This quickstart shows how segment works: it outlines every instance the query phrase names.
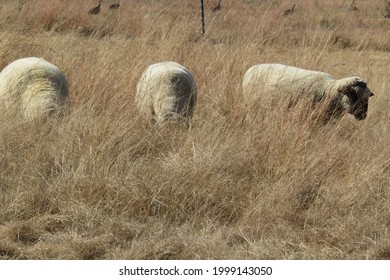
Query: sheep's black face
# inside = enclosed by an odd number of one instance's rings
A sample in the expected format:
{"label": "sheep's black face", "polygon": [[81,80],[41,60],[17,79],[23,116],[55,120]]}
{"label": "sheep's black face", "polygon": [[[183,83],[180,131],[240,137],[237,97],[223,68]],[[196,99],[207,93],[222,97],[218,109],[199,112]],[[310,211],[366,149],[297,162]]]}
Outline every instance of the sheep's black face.
{"label": "sheep's black face", "polygon": [[368,102],[363,102],[365,103],[358,102],[357,104],[356,102],[355,108],[352,113],[358,121],[359,120],[364,120],[366,118],[367,114],[368,106]]}
{"label": "sheep's black face", "polygon": [[348,98],[349,104],[348,113],[353,114],[356,119],[359,120],[363,120],[366,118],[368,109],[368,102],[370,97],[373,96],[372,92],[370,91],[365,82],[359,81],[348,88],[345,93]]}

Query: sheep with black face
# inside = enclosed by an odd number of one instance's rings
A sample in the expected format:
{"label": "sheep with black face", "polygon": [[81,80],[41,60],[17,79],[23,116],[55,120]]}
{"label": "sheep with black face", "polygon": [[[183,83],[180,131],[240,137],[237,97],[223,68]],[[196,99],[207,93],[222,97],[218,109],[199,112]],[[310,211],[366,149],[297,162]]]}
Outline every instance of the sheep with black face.
{"label": "sheep with black face", "polygon": [[261,100],[278,100],[282,98],[288,98],[294,102],[306,96],[310,98],[316,103],[325,103],[325,109],[326,119],[341,117],[344,112],[351,114],[358,120],[366,119],[369,99],[373,94],[367,86],[366,81],[361,78],[356,76],[338,79],[333,78],[330,74],[322,72],[313,71],[280,64],[259,64],[248,69],[244,76],[243,83],[243,88],[244,100],[250,103]]}

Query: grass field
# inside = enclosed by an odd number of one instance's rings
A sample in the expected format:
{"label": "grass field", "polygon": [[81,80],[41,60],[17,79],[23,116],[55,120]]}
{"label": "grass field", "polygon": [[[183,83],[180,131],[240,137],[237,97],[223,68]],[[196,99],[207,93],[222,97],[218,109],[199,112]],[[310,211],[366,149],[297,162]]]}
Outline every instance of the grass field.
{"label": "grass field", "polygon": [[[54,0],[2,1],[0,5],[0,70],[15,59],[31,56],[43,57],[63,70],[69,80],[70,110],[63,118],[27,122],[9,117],[5,112],[0,111],[0,259],[390,259],[390,110],[390,20],[384,17],[387,0],[357,1],[358,11],[347,11],[348,1],[296,1],[296,11],[285,18],[282,13],[294,3],[286,0],[223,0],[221,12],[211,13],[215,1],[205,0],[206,34],[201,37],[199,1],[147,0],[123,0],[118,10],[107,9],[114,1],[103,0],[101,14],[91,16],[87,11],[99,1]],[[255,63],[281,63],[330,73],[337,78],[357,75],[366,79],[373,94],[365,121],[357,121],[350,114],[329,125],[317,126],[301,116],[304,106],[288,112],[282,108],[246,108],[242,100],[241,80],[246,70]],[[146,125],[140,117],[134,101],[136,83],[143,70],[153,62],[176,60],[192,72],[197,84],[199,95],[190,130],[172,126],[158,127]]]}

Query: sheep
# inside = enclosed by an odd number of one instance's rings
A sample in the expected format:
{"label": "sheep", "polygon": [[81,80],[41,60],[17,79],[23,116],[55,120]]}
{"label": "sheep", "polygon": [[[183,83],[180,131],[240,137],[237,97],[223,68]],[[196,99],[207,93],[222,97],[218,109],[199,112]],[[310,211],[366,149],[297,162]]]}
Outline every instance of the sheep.
{"label": "sheep", "polygon": [[244,76],[242,85],[243,89],[244,99],[247,102],[252,103],[256,100],[266,103],[271,100],[276,101],[281,99],[281,95],[284,98],[289,98],[290,102],[294,103],[306,96],[312,100],[314,104],[322,104],[324,109],[324,119],[328,120],[341,117],[344,112],[351,114],[358,120],[362,120],[366,118],[367,114],[369,97],[374,95],[367,86],[366,81],[359,77],[350,77],[339,79],[334,79],[331,75],[327,73],[307,70],[295,67],[278,64],[260,64],[255,65],[248,69]]}
{"label": "sheep", "polygon": [[137,84],[136,93],[136,99],[138,108],[141,114],[147,119],[154,121],[159,125],[168,121],[180,121],[188,124],[193,112],[197,98],[197,88],[192,74],[183,66],[175,62],[169,61],[150,65],[143,73]]}
{"label": "sheep", "polygon": [[0,103],[4,109],[16,109],[17,112],[22,114],[27,119],[34,119],[38,117],[60,112],[60,110],[65,102],[68,95],[67,79],[62,71],[54,65],[41,58],[33,57],[29,57],[16,60],[4,68],[0,73]]}

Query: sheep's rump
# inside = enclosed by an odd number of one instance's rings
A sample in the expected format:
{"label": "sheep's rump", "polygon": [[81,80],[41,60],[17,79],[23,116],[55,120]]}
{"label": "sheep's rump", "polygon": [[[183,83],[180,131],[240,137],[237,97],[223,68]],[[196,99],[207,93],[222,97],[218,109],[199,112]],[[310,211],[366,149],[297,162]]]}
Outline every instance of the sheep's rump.
{"label": "sheep's rump", "polygon": [[169,119],[180,120],[187,120],[192,116],[197,96],[197,91],[195,82],[191,74],[186,68],[175,62],[163,62],[150,65],[142,75],[137,85],[136,96],[138,109],[143,116],[148,119],[153,119],[158,122],[165,121]]}
{"label": "sheep's rump", "polygon": [[251,67],[245,74],[243,80],[243,88],[244,100],[249,101],[260,100],[264,101],[277,100],[282,98],[295,99],[304,96],[307,92],[311,98],[319,97],[323,95],[328,82],[334,80],[329,73],[313,71],[280,64],[260,64]]}
{"label": "sheep's rump", "polygon": [[68,95],[68,89],[66,77],[62,71],[54,65],[41,58],[30,57],[28,58],[18,59],[7,66],[0,72],[0,103],[6,108],[13,108],[21,112],[27,117],[33,117],[58,111]]}

